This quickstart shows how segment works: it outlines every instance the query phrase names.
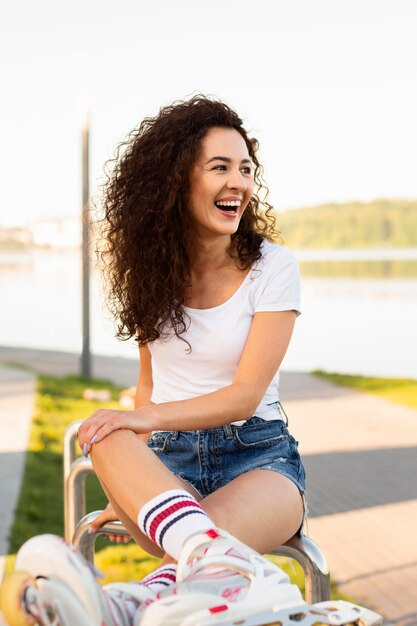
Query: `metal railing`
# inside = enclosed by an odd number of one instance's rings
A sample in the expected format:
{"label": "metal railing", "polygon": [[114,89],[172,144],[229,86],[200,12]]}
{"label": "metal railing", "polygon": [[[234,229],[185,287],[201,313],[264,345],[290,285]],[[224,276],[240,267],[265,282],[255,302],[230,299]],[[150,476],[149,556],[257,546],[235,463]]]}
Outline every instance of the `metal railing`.
{"label": "metal railing", "polygon": [[64,437],[63,467],[64,473],[64,533],[66,541],[71,544],[77,522],[86,515],[86,496],[85,481],[87,476],[94,473],[91,460],[83,457],[76,457],[77,436],[78,428],[82,424],[82,420],[71,423],[66,430]]}
{"label": "metal railing", "polygon": [[[71,424],[67,429],[64,439],[64,497],[65,537],[68,542],[73,543],[89,562],[94,563],[94,548],[96,537],[100,535],[113,535],[128,536],[129,534],[120,521],[110,522],[101,527],[97,533],[90,533],[89,528],[101,511],[97,511],[86,514],[86,499],[85,480],[88,475],[94,473],[91,461],[82,457],[76,458],[77,432],[82,421],[78,421]],[[303,569],[305,577],[305,600],[310,604],[330,599],[330,573],[325,557],[317,544],[308,536],[301,534],[300,538],[295,536],[285,544],[270,552],[271,555],[281,556],[291,558],[297,561]]]}
{"label": "metal railing", "polygon": [[288,557],[297,561],[301,566],[304,572],[305,578],[305,601],[311,604],[331,599],[330,598],[330,572],[325,557],[318,545],[307,535],[301,534],[300,537],[295,536],[286,543],[275,550],[269,553],[273,555]]}

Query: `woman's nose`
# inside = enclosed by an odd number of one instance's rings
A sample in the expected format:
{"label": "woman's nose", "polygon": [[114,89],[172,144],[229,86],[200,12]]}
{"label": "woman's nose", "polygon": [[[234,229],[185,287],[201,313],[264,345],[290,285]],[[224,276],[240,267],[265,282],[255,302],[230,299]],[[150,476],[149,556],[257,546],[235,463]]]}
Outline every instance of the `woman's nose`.
{"label": "woman's nose", "polygon": [[239,170],[230,170],[227,182],[227,188],[231,189],[246,190],[247,188],[247,182],[242,174]]}

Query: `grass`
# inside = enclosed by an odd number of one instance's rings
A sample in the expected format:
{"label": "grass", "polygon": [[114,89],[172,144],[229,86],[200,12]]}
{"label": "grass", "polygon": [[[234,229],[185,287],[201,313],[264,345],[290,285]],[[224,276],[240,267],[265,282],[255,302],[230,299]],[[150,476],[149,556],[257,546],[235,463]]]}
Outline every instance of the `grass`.
{"label": "grass", "polygon": [[[11,534],[11,549],[15,550],[32,535],[47,532],[62,535],[64,522],[63,517],[63,490],[62,453],[64,432],[68,424],[78,419],[86,418],[99,407],[103,407],[103,403],[84,400],[82,396],[86,387],[99,389],[104,387],[112,392],[112,401],[105,406],[119,406],[116,400],[119,389],[106,381],[88,381],[78,377],[57,378],[49,376],[40,376],[38,382],[35,413],[33,418],[23,482],[14,523]],[[103,507],[105,500],[96,479],[92,477],[88,482],[88,505],[91,510]]]}
{"label": "grass", "polygon": [[321,370],[315,370],[313,374],[342,386],[353,388],[357,390],[380,396],[390,401],[408,406],[413,408],[417,408],[417,380],[412,379],[390,378],[380,378],[343,374],[325,372]]}
{"label": "grass", "polygon": [[[67,425],[76,420],[86,418],[99,407],[118,407],[117,398],[120,389],[107,381],[89,380],[73,376],[61,378],[49,376],[40,376],[38,380],[35,414],[33,420],[22,487],[10,538],[11,552],[15,553],[22,544],[32,536],[44,533],[54,533],[62,536],[64,532],[63,506],[63,475],[62,471],[63,437]],[[132,542],[121,546],[110,545],[107,540],[98,538],[96,544],[96,553],[95,564],[105,575],[102,583],[140,579],[158,566],[159,560],[149,555]],[[92,476],[87,479],[87,510],[103,509],[107,501],[96,478]],[[294,583],[304,590],[304,576],[301,566],[290,559],[278,557],[269,557],[286,571]],[[97,389],[106,388],[112,392],[112,401],[103,403],[84,400],[82,396],[86,387]],[[6,572],[12,572],[15,554],[10,554],[6,564]],[[332,583],[332,598],[348,598],[337,593],[337,589]]]}

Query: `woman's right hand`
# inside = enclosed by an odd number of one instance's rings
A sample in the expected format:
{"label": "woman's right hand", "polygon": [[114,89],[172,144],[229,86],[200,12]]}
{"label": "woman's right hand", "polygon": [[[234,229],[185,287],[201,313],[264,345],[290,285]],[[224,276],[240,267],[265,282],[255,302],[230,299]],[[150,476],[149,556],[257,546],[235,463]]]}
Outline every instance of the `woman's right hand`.
{"label": "woman's right hand", "polygon": [[[99,515],[94,521],[91,525],[91,533],[97,533],[102,526],[109,522],[118,520],[118,517],[113,508],[113,507],[109,501],[106,507]],[[122,543],[127,543],[131,540],[131,536],[109,535],[107,536],[111,542]]]}

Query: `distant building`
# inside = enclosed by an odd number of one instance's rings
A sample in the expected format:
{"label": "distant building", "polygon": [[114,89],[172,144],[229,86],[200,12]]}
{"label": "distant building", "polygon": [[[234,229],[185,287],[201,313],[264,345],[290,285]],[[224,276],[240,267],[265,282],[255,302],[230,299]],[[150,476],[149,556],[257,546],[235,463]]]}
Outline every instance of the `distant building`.
{"label": "distant building", "polygon": [[0,248],[13,250],[14,249],[23,250],[31,247],[33,244],[32,234],[27,227],[9,226],[0,226]]}

